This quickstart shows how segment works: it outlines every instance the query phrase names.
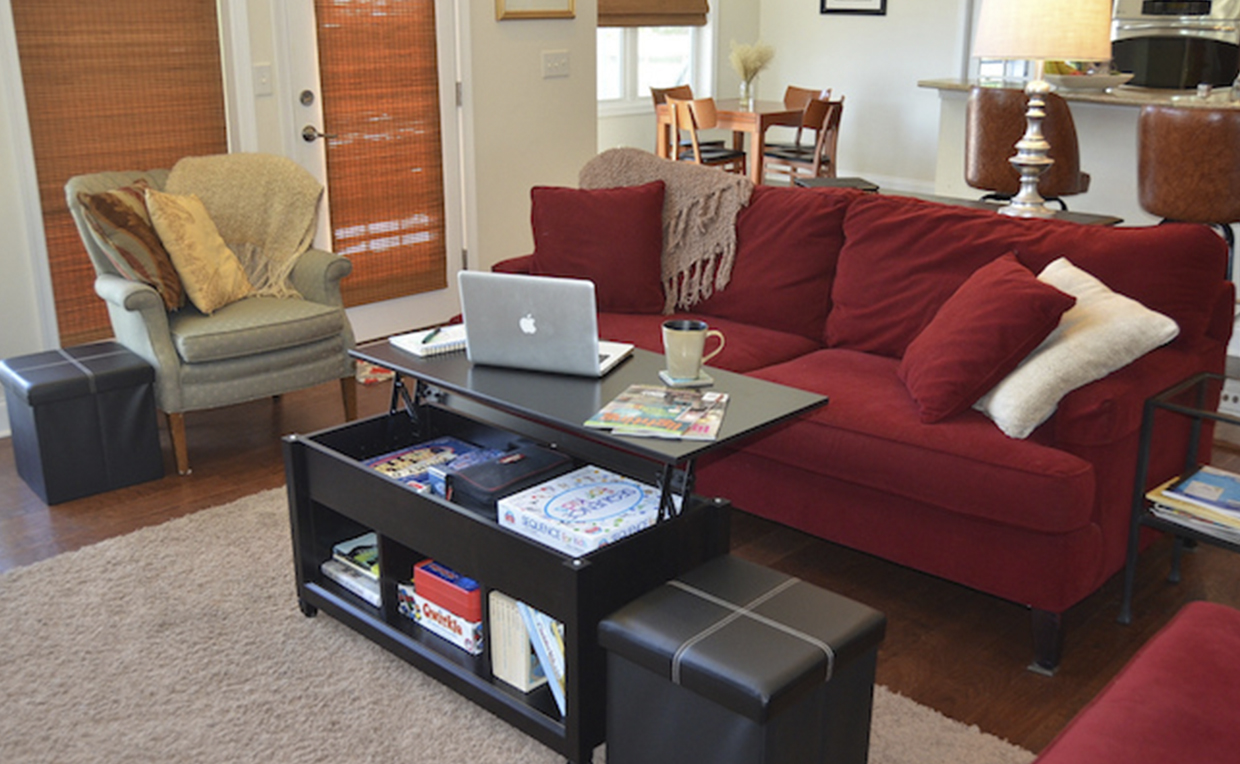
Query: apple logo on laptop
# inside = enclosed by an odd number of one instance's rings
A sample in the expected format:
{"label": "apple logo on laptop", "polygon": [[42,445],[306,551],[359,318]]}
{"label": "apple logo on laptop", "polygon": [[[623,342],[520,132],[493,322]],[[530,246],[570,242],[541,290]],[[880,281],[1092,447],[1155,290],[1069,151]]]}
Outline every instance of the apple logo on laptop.
{"label": "apple logo on laptop", "polygon": [[528,313],[519,320],[519,326],[522,332],[526,334],[535,334],[536,330],[535,319],[532,313]]}

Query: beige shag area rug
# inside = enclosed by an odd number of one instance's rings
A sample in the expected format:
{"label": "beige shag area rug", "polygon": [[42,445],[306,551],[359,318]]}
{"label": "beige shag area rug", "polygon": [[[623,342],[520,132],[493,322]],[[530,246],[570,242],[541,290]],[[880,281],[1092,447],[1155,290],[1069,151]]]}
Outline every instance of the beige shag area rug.
{"label": "beige shag area rug", "polygon": [[[5,764],[136,762],[217,762],[221,764],[319,762],[474,764],[557,764],[564,759],[326,616],[306,619],[297,608],[285,493],[274,489],[0,575],[0,581],[0,759]],[[870,762],[877,764],[1027,764],[1032,754],[879,687],[876,691]]]}

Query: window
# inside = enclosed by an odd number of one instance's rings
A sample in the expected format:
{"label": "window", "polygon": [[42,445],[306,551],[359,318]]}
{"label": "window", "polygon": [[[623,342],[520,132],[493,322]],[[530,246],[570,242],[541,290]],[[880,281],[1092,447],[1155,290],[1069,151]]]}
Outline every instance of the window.
{"label": "window", "polygon": [[666,87],[686,83],[690,84],[696,93],[709,94],[711,86],[708,27],[680,26],[650,27],[600,27],[597,31],[597,91],[601,114],[625,113],[650,108],[650,87]]}

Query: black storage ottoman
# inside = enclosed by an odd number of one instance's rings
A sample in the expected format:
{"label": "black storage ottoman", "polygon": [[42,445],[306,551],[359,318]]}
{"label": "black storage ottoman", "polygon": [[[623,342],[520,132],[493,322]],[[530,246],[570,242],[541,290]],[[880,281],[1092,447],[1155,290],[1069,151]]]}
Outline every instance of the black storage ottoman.
{"label": "black storage ottoman", "polygon": [[630,603],[600,622],[599,641],[608,652],[607,687],[607,764],[864,764],[867,760],[877,649],[885,634],[886,616],[865,605],[764,567],[724,555]]}
{"label": "black storage ottoman", "polygon": [[0,360],[0,380],[5,390],[18,475],[49,505],[163,477],[163,462],[154,402],[154,369],[140,357],[115,342],[106,341]]}

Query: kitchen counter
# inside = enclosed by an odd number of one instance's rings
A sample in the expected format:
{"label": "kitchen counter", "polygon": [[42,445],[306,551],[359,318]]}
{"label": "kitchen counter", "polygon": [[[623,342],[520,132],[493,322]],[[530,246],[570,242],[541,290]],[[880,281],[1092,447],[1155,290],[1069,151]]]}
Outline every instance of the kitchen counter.
{"label": "kitchen counter", "polygon": [[[1073,102],[1130,107],[1139,107],[1151,104],[1172,105],[1179,107],[1202,107],[1240,109],[1240,101],[1231,101],[1228,87],[1216,87],[1208,99],[1198,98],[1193,90],[1166,90],[1123,85],[1107,91],[1059,89],[1054,91],[1069,102]],[[930,79],[918,81],[919,87],[947,92],[968,92],[978,83],[956,79]],[[994,83],[996,87],[1023,88],[1023,83],[1018,82]]]}

